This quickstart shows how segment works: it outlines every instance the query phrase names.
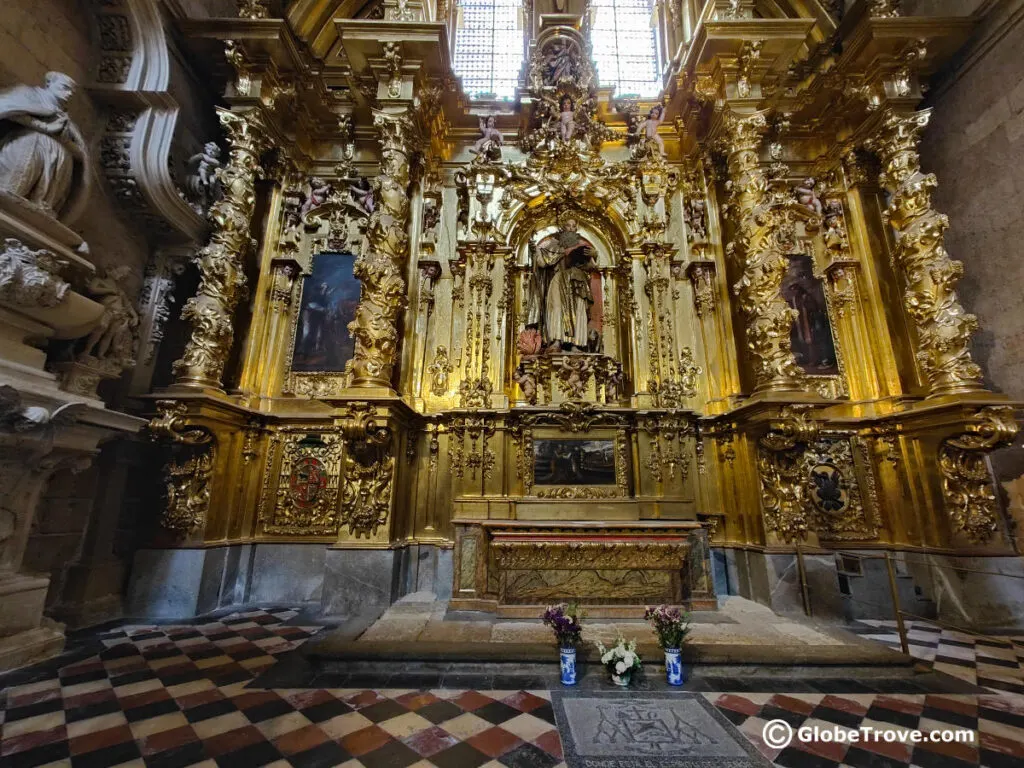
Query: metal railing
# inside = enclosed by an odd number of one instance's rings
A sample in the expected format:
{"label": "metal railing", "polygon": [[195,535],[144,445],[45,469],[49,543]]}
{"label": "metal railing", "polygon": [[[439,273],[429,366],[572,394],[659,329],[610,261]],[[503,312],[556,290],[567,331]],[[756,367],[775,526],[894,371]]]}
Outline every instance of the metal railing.
{"label": "metal railing", "polygon": [[[893,612],[902,652],[909,655],[910,651],[906,619],[925,622],[966,634],[978,637],[983,637],[993,642],[1012,647],[1012,643],[994,638],[989,635],[937,619],[921,616],[902,609],[897,584],[896,560],[889,550],[879,554],[836,550],[821,550],[835,555],[863,560],[885,560]],[[960,573],[970,573],[1024,580],[1022,575],[948,565],[941,566],[931,559],[914,557],[905,553],[900,559],[905,564],[921,564],[933,569],[945,567]],[[798,544],[797,549],[797,560],[805,612],[810,615],[810,602],[802,551]],[[876,603],[868,603],[850,596],[854,601],[861,604],[879,608],[886,607]]]}

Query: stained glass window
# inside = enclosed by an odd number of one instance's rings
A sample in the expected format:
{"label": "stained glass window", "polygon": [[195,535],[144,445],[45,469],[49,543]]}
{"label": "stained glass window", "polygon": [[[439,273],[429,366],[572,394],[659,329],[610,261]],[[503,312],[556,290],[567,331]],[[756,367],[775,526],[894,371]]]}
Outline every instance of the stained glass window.
{"label": "stained glass window", "polygon": [[453,69],[462,79],[464,91],[472,98],[493,98],[509,100],[514,98],[523,58],[523,32],[521,20],[522,1],[518,0],[460,0]]}
{"label": "stained glass window", "polygon": [[591,5],[594,10],[591,29],[591,39],[593,56],[600,83],[604,87],[615,85],[615,96],[633,95],[650,98],[658,95],[661,89],[658,67],[655,31],[652,24],[652,10],[650,0],[592,0]]}

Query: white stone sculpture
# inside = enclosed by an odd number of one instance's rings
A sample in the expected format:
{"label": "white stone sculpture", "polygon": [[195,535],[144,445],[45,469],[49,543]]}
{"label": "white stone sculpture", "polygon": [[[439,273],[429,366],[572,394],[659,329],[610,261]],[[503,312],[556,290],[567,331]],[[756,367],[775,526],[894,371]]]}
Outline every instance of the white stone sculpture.
{"label": "white stone sculpture", "polygon": [[135,342],[139,319],[138,315],[130,300],[118,284],[131,270],[126,266],[120,266],[109,270],[105,277],[97,276],[90,278],[86,285],[86,289],[90,296],[104,306],[104,312],[99,323],[86,340],[80,358],[95,358],[124,369],[134,365]]}
{"label": "white stone sculpture", "polygon": [[83,137],[65,109],[77,85],[68,75],[51,71],[46,75],[44,87],[22,85],[0,92],[0,190],[28,200],[61,221],[71,220],[79,210],[88,191],[87,150]]}

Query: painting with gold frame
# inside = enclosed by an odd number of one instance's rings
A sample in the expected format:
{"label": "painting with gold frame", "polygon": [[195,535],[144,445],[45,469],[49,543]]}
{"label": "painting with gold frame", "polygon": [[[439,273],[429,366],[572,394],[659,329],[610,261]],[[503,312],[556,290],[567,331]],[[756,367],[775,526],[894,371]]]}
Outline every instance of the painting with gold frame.
{"label": "painting with gold frame", "polygon": [[354,353],[354,342],[348,330],[348,324],[354,319],[360,296],[360,284],[353,274],[355,256],[349,253],[325,252],[313,256],[311,272],[303,280],[302,293],[295,319],[292,349],[291,371],[304,373],[342,372]]}
{"label": "painting with gold frame", "polygon": [[[598,427],[588,431],[587,436],[570,437],[559,427],[539,425],[523,429],[517,449],[519,470],[523,480],[524,496],[551,499],[602,499],[623,498],[629,496],[629,441],[625,430],[611,427]],[[571,469],[574,449],[582,449],[582,453],[601,454],[600,460],[594,459],[587,468]],[[560,448],[568,455],[560,457],[565,465],[552,467],[551,459],[555,458]],[[609,450],[612,465],[608,467]]]}
{"label": "painting with gold frame", "polygon": [[534,441],[534,483],[538,486],[565,485],[615,485],[614,439],[557,439],[538,439]]}

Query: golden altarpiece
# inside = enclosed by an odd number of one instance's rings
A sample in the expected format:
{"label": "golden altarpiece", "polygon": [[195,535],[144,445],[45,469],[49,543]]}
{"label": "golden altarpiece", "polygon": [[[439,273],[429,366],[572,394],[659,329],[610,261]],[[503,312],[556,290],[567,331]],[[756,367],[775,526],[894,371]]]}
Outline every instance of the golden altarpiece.
{"label": "golden altarpiece", "polygon": [[[236,18],[189,22],[182,33],[230,75],[219,118],[228,148],[209,244],[195,256],[201,284],[181,313],[191,332],[171,387],[155,394],[151,433],[167,443],[167,504],[155,549],[303,546],[319,551],[324,610],[349,609],[378,570],[387,600],[424,584],[402,571],[432,547],[442,554],[430,587],[459,607],[526,616],[538,605],[572,597],[612,614],[657,601],[713,606],[711,551],[724,553],[732,590],[776,604],[775,581],[800,546],[827,572],[830,549],[895,549],[980,555],[1011,552],[986,465],[986,454],[1017,432],[1010,405],[984,390],[968,348],[976,320],[961,308],[955,289],[963,267],[942,248],[947,219],[929,201],[936,179],[919,168],[918,144],[931,113],[919,109],[925,80],[967,38],[971,21],[901,17],[896,2],[859,1],[837,14],[831,3],[659,0],[653,13],[665,65],[663,94],[655,100],[621,98],[600,83],[590,58],[586,3],[524,3],[526,56],[515,103],[467,99],[451,70],[454,4],[398,0],[354,15],[348,3],[295,0],[279,18],[272,3],[249,0]],[[267,555],[255,568],[286,568]]]}

